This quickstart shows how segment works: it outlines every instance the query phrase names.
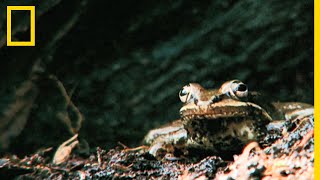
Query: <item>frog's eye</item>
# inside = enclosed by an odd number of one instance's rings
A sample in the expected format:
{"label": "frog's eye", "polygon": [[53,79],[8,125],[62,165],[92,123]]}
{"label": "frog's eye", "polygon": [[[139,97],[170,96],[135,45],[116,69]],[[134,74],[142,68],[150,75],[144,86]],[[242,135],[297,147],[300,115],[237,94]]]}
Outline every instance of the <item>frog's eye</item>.
{"label": "frog's eye", "polygon": [[238,99],[239,98],[243,98],[247,97],[248,93],[248,90],[247,85],[240,81],[236,80],[232,82],[230,89],[230,91],[231,91],[233,92],[229,92],[232,97],[233,95],[233,97]]}
{"label": "frog's eye", "polygon": [[192,97],[191,92],[190,84],[189,84],[185,86],[180,90],[179,95],[180,100],[184,103],[186,103],[190,101]]}
{"label": "frog's eye", "polygon": [[232,80],[227,82],[222,85],[219,91],[223,94],[224,94],[232,98],[237,100],[245,98],[248,96],[248,90],[247,85],[242,82],[238,80]]}

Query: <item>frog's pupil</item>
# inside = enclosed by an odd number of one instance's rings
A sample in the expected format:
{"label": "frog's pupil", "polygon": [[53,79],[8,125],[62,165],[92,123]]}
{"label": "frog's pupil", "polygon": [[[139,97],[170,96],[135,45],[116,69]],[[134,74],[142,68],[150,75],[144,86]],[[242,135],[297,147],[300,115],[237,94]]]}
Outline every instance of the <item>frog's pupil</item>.
{"label": "frog's pupil", "polygon": [[187,93],[183,90],[181,90],[179,94],[181,97],[187,95]]}
{"label": "frog's pupil", "polygon": [[247,90],[247,86],[243,84],[240,84],[237,89],[237,91],[246,91]]}

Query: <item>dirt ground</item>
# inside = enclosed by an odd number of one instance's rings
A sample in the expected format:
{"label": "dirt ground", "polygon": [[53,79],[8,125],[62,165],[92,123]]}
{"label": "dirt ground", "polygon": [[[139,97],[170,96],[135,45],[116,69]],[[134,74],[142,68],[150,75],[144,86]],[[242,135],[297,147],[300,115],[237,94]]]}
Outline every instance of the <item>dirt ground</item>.
{"label": "dirt ground", "polygon": [[265,144],[260,145],[256,142],[252,142],[245,147],[242,154],[233,156],[234,161],[227,161],[215,156],[209,156],[200,160],[196,160],[191,157],[178,158],[174,157],[166,157],[159,161],[143,150],[136,150],[128,148],[123,145],[107,151],[102,148],[97,147],[95,152],[86,157],[73,153],[59,165],[52,163],[53,152],[53,148],[49,148],[40,150],[36,153],[26,156],[21,159],[14,155],[8,155],[0,159],[0,170],[1,178],[34,179],[128,179],[208,179],[216,178],[221,179],[313,179],[314,175],[314,120],[312,116],[285,123],[282,132],[274,132],[269,134],[265,139]]}

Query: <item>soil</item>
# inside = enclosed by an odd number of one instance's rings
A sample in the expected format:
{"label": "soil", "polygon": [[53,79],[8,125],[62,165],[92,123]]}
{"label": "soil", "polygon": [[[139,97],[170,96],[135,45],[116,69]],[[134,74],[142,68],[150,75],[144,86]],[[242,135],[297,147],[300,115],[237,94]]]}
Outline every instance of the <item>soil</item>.
{"label": "soil", "polygon": [[128,179],[210,179],[214,178],[221,179],[314,179],[314,120],[312,116],[299,119],[299,117],[293,121],[285,123],[280,136],[279,133],[270,134],[263,143],[252,142],[245,147],[242,154],[238,155],[234,155],[234,161],[227,161],[215,156],[209,156],[200,160],[196,160],[191,157],[180,158],[172,157],[166,157],[160,160],[156,159],[143,149],[131,149],[123,146],[108,150],[97,147],[95,152],[86,157],[74,153],[62,163],[58,165],[52,163],[53,148],[42,149],[36,153],[20,158],[14,155],[5,156],[0,159],[0,170],[1,178],[34,179]]}

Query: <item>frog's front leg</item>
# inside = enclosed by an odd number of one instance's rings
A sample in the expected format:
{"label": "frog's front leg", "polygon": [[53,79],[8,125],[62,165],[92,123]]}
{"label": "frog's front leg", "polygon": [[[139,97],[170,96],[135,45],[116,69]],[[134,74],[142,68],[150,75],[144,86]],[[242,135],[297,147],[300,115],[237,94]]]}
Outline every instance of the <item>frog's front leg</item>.
{"label": "frog's front leg", "polygon": [[177,120],[173,122],[159,128],[152,130],[146,135],[144,139],[144,143],[150,146],[149,151],[150,154],[157,158],[161,158],[167,153],[173,153],[175,148],[183,146],[187,141],[187,133],[181,120]]}
{"label": "frog's front leg", "polygon": [[303,119],[314,114],[314,108],[312,105],[304,103],[298,102],[278,102],[276,103],[272,103],[273,106],[275,110],[274,114],[274,118],[278,119],[279,120],[274,120],[267,125],[267,129],[270,133],[271,131],[276,132],[274,131],[282,132],[282,134],[284,134],[288,131],[288,127],[285,126],[288,121],[297,125],[298,125],[296,121],[298,120],[298,121]]}

